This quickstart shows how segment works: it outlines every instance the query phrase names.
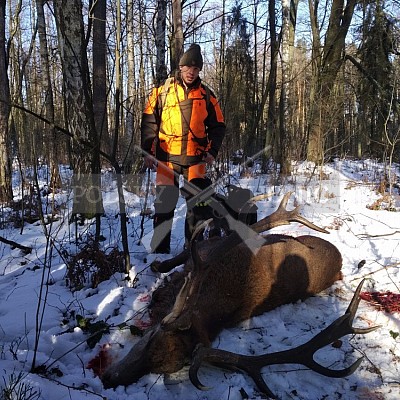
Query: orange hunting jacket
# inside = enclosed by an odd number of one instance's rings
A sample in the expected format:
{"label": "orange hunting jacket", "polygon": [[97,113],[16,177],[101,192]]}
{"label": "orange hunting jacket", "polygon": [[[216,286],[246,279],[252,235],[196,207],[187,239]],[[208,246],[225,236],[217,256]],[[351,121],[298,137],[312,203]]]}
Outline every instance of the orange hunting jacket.
{"label": "orange hunting jacket", "polygon": [[153,89],[143,113],[141,127],[141,146],[144,151],[154,155],[159,161],[168,161],[183,166],[188,166],[200,163],[206,151],[216,157],[225,134],[225,125],[223,115],[217,99],[212,92],[207,91],[199,78],[191,87],[185,88],[180,78],[176,76],[171,82],[167,88],[163,85]]}

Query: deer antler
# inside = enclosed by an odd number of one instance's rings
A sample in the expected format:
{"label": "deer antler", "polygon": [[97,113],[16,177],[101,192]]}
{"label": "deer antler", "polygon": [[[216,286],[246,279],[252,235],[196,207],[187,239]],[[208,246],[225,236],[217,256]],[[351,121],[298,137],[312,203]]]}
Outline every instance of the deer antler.
{"label": "deer antler", "polygon": [[289,350],[256,356],[251,356],[241,355],[218,349],[213,349],[207,348],[200,344],[194,351],[192,363],[189,372],[189,376],[193,385],[199,389],[203,390],[207,389],[199,380],[198,375],[198,371],[204,360],[217,366],[238,369],[247,372],[255,382],[259,390],[271,398],[276,398],[262,377],[261,370],[264,366],[279,364],[301,364],[325,376],[339,378],[347,376],[353,373],[359,366],[363,358],[362,356],[350,366],[340,370],[329,369],[314,361],[313,357],[317,350],[348,334],[366,334],[380,327],[376,326],[369,328],[356,328],[352,326],[353,321],[361,298],[359,296],[364,280],[358,286],[350,303],[344,315],[339,318],[309,341],[299,346]]}
{"label": "deer antler", "polygon": [[184,308],[192,286],[191,273],[191,272],[185,277],[183,285],[179,292],[177,296],[173,307],[170,313],[163,318],[161,325],[165,327],[165,326],[170,325],[177,320],[177,319],[181,314]]}
{"label": "deer antler", "polygon": [[[276,211],[250,226],[248,226],[240,220],[236,220],[228,214],[226,218],[232,231],[229,235],[218,240],[218,243],[208,244],[208,254],[201,262],[206,264],[209,260],[217,259],[230,249],[246,240],[250,238],[257,239],[257,234],[264,232],[278,226],[284,225],[288,225],[292,222],[297,222],[317,231],[325,233],[329,233],[328,231],[315,225],[303,217],[299,213],[299,206],[291,211],[286,210],[287,203],[293,192],[287,192],[284,196]],[[154,271],[163,272],[168,272],[174,267],[183,263],[189,258],[191,250],[187,249],[178,255],[162,262],[153,262],[151,267]],[[267,194],[262,194],[254,197],[246,202],[239,212],[240,215],[244,215],[249,211],[252,204],[267,197]],[[212,197],[212,207],[221,214],[223,213],[223,206]],[[196,252],[192,252],[192,256],[197,257]],[[257,240],[260,243],[255,246],[261,245],[261,240]]]}
{"label": "deer antler", "polygon": [[251,228],[258,233],[264,232],[278,226],[291,224],[289,222],[297,222],[306,226],[314,230],[324,233],[329,233],[328,231],[314,224],[303,217],[299,213],[300,205],[291,211],[285,210],[289,199],[293,192],[287,192],[284,196],[280,204],[275,212],[255,223],[251,225]]}
{"label": "deer antler", "polygon": [[[284,225],[288,225],[292,222],[297,222],[317,231],[324,233],[329,233],[328,231],[314,224],[299,214],[299,206],[289,212],[286,208],[288,201],[293,192],[288,192],[283,197],[277,209],[271,214],[265,217],[259,221],[249,226],[240,221],[234,219],[228,215],[227,217],[232,233],[218,241],[218,245],[211,247],[208,255],[202,262],[206,264],[208,261],[220,258],[224,254],[232,248],[248,239],[252,239],[248,243],[255,246],[255,248],[262,246],[262,238],[257,235],[278,226]],[[255,198],[258,199],[259,195]]]}
{"label": "deer antler", "polygon": [[[191,324],[190,320],[192,313],[190,310],[190,305],[197,302],[199,294],[199,288],[201,285],[206,274],[204,273],[203,279],[195,282],[192,278],[192,274],[201,272],[199,270],[201,264],[199,259],[194,259],[194,271],[188,273],[184,280],[184,283],[177,296],[173,307],[171,311],[162,321],[161,325],[166,329],[172,330],[176,328],[183,330],[189,328]],[[190,245],[192,253],[197,255],[197,253],[193,250],[195,246],[195,239],[199,234],[213,219],[208,219],[210,220],[203,221],[193,232]],[[186,314],[184,312],[186,307]]]}

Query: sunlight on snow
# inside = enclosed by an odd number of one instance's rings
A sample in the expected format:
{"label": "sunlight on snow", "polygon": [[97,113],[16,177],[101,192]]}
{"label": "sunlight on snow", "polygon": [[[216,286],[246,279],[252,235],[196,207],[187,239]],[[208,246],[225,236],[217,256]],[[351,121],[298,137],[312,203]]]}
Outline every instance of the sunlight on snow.
{"label": "sunlight on snow", "polygon": [[120,295],[121,289],[122,288],[115,288],[111,290],[110,291],[107,295],[100,303],[98,306],[97,311],[97,315],[99,315],[103,312],[104,308]]}

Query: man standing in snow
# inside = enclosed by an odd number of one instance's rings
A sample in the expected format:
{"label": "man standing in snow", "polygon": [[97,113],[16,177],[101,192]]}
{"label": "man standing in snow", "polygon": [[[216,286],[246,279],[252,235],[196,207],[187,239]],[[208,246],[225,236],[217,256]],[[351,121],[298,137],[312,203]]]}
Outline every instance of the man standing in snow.
{"label": "man standing in snow", "polygon": [[[179,70],[173,78],[168,78],[165,84],[153,90],[147,103],[143,114],[141,128],[141,144],[144,155],[144,162],[146,167],[152,169],[156,168],[156,191],[154,225],[154,230],[151,246],[152,252],[161,253],[170,253],[170,242],[173,217],[179,195],[179,176],[183,175],[185,181],[195,185],[202,190],[212,182],[205,177],[206,171],[206,165],[211,165],[215,160],[225,135],[225,126],[223,114],[215,95],[201,81],[199,74],[203,66],[203,60],[199,44],[193,44],[182,56],[179,63]],[[191,238],[192,226],[188,219],[189,214],[195,212],[196,206],[192,210],[188,210],[185,226],[185,235],[187,240]],[[190,198],[187,191],[183,188],[186,201]]]}

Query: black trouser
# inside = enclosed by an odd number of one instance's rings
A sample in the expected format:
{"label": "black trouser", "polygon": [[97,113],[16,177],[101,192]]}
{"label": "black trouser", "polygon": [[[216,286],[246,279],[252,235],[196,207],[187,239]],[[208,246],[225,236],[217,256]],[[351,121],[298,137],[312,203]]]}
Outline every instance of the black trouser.
{"label": "black trouser", "polygon": [[157,185],[156,190],[156,197],[154,205],[155,210],[154,223],[154,231],[151,243],[152,252],[159,253],[170,253],[170,247],[171,232],[174,214],[179,195],[179,175],[183,174],[185,181],[181,194],[185,197],[187,204],[187,212],[185,222],[185,236],[186,240],[190,240],[195,226],[198,221],[207,219],[212,217],[212,209],[202,199],[200,202],[192,201],[193,195],[193,190],[188,190],[188,186],[196,186],[200,191],[211,185],[211,180],[207,178],[196,178],[187,183],[187,168],[178,166],[174,166],[175,175],[174,180],[174,185]]}
{"label": "black trouser", "polygon": [[151,245],[152,252],[159,253],[170,253],[170,244],[172,224],[174,215],[174,211],[179,197],[179,189],[177,186],[167,185],[161,185],[156,187],[156,197],[154,206],[155,210],[154,223],[153,222],[154,230]]}

